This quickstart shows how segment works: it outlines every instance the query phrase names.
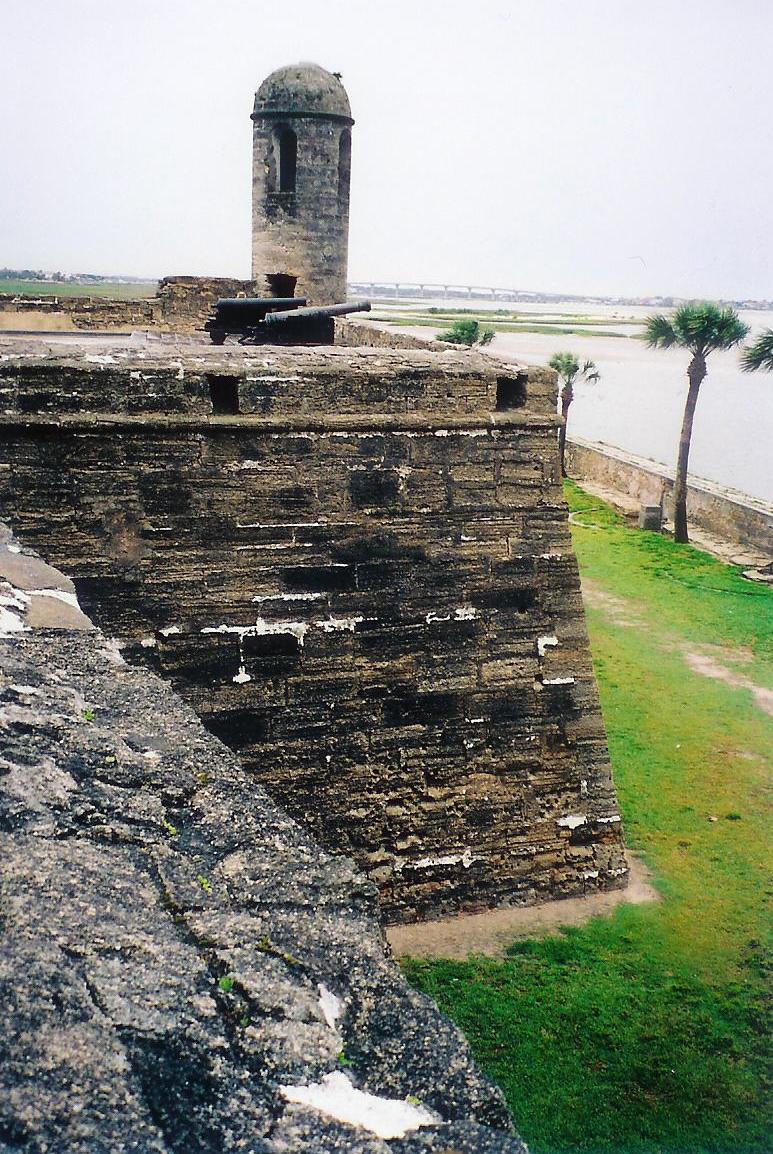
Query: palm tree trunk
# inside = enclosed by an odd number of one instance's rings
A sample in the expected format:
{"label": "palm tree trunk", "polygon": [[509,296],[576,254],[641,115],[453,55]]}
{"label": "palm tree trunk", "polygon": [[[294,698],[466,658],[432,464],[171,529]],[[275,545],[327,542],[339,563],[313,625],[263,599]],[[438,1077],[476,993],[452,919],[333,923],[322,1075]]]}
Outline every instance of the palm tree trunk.
{"label": "palm tree trunk", "polygon": [[561,392],[561,413],[563,418],[563,422],[559,428],[558,442],[560,466],[560,473],[562,478],[566,478],[565,453],[568,413],[573,397],[573,391],[571,385],[567,384]]}
{"label": "palm tree trunk", "polygon": [[704,355],[695,353],[688,367],[688,392],[684,411],[676,469],[674,491],[674,538],[677,542],[688,543],[687,510],[687,473],[694,414],[701,383],[706,375],[706,365]]}

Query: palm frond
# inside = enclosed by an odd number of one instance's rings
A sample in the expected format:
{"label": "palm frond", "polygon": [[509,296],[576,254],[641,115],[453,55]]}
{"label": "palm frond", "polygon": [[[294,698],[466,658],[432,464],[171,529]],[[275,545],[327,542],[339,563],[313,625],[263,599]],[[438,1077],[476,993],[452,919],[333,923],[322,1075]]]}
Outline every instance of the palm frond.
{"label": "palm frond", "polygon": [[578,359],[573,353],[563,352],[552,355],[548,363],[549,367],[555,370],[565,383],[572,383],[580,370],[580,365]]}
{"label": "palm frond", "polygon": [[644,336],[648,346],[653,347],[668,348],[682,342],[678,340],[677,334],[671,321],[662,314],[656,314],[647,318],[645,322]]}
{"label": "palm frond", "polygon": [[729,307],[722,308],[711,302],[699,302],[682,305],[673,314],[672,323],[678,345],[705,356],[711,351],[730,348],[744,339],[748,332],[748,328],[740,319],[735,310]]}
{"label": "palm frond", "polygon": [[773,371],[773,329],[767,328],[757,339],[753,344],[743,351],[741,361],[742,369],[747,372],[759,370]]}
{"label": "palm frond", "polygon": [[600,374],[596,368],[595,363],[591,360],[587,360],[582,367],[582,375],[588,383],[594,383],[600,380]]}

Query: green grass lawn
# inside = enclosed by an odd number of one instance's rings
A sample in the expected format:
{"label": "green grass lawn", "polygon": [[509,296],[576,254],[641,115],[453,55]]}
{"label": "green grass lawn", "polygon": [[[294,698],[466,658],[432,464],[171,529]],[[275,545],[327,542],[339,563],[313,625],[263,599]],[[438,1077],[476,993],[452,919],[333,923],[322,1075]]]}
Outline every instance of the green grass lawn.
{"label": "green grass lawn", "polygon": [[103,282],[84,284],[65,282],[40,282],[24,280],[0,280],[0,294],[9,294],[31,296],[36,298],[49,295],[87,297],[102,297],[112,299],[142,299],[154,296],[157,288],[157,281],[131,283]]}
{"label": "green grass lawn", "polygon": [[761,1154],[773,1148],[769,1090],[769,1019],[766,1015],[766,949],[771,935],[763,904],[770,890],[769,811],[766,800],[773,721],[749,686],[770,687],[773,590],[745,582],[735,570],[690,547],[631,528],[605,505],[570,484],[566,491],[574,518],[573,535],[588,600],[587,619],[627,841],[652,867],[664,900],[659,904],[620,907],[614,915],[546,939],[514,943],[507,960],[405,961],[406,974],[464,1028],[480,1064],[505,1091],[519,1130],[535,1154],[600,1151],[624,1154]]}
{"label": "green grass lawn", "polygon": [[[591,327],[602,322],[591,321],[568,325],[558,321],[539,322],[532,320],[505,322],[495,316],[479,314],[473,318],[494,328],[495,332],[506,333],[524,332],[529,333],[545,333],[555,335],[583,335],[617,337],[625,337],[629,335],[612,330]],[[444,328],[448,319],[459,319],[443,315],[429,316],[422,314],[411,316],[410,314],[374,313],[370,319],[399,327],[421,327]],[[621,320],[621,324],[630,323]]]}

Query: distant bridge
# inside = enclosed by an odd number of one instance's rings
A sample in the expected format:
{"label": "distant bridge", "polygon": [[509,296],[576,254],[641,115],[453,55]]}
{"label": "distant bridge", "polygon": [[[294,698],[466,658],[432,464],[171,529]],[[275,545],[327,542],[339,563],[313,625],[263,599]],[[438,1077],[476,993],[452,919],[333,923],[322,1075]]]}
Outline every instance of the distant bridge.
{"label": "distant bridge", "polygon": [[513,289],[423,282],[382,282],[348,281],[348,289],[352,295],[363,295],[376,298],[411,299],[474,300],[505,301],[539,300],[540,294]]}

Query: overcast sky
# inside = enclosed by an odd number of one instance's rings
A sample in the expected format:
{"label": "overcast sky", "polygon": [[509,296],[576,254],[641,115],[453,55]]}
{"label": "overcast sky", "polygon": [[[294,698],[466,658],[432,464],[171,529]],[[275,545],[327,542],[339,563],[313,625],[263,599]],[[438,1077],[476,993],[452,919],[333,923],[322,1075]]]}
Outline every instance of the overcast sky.
{"label": "overcast sky", "polygon": [[180,273],[250,275],[251,111],[254,90],[268,73],[282,65],[308,59],[342,74],[355,115],[349,276],[593,293],[773,298],[773,72],[773,2],[767,0],[224,0],[0,0],[0,63],[4,95],[0,107],[0,265],[155,276]]}

